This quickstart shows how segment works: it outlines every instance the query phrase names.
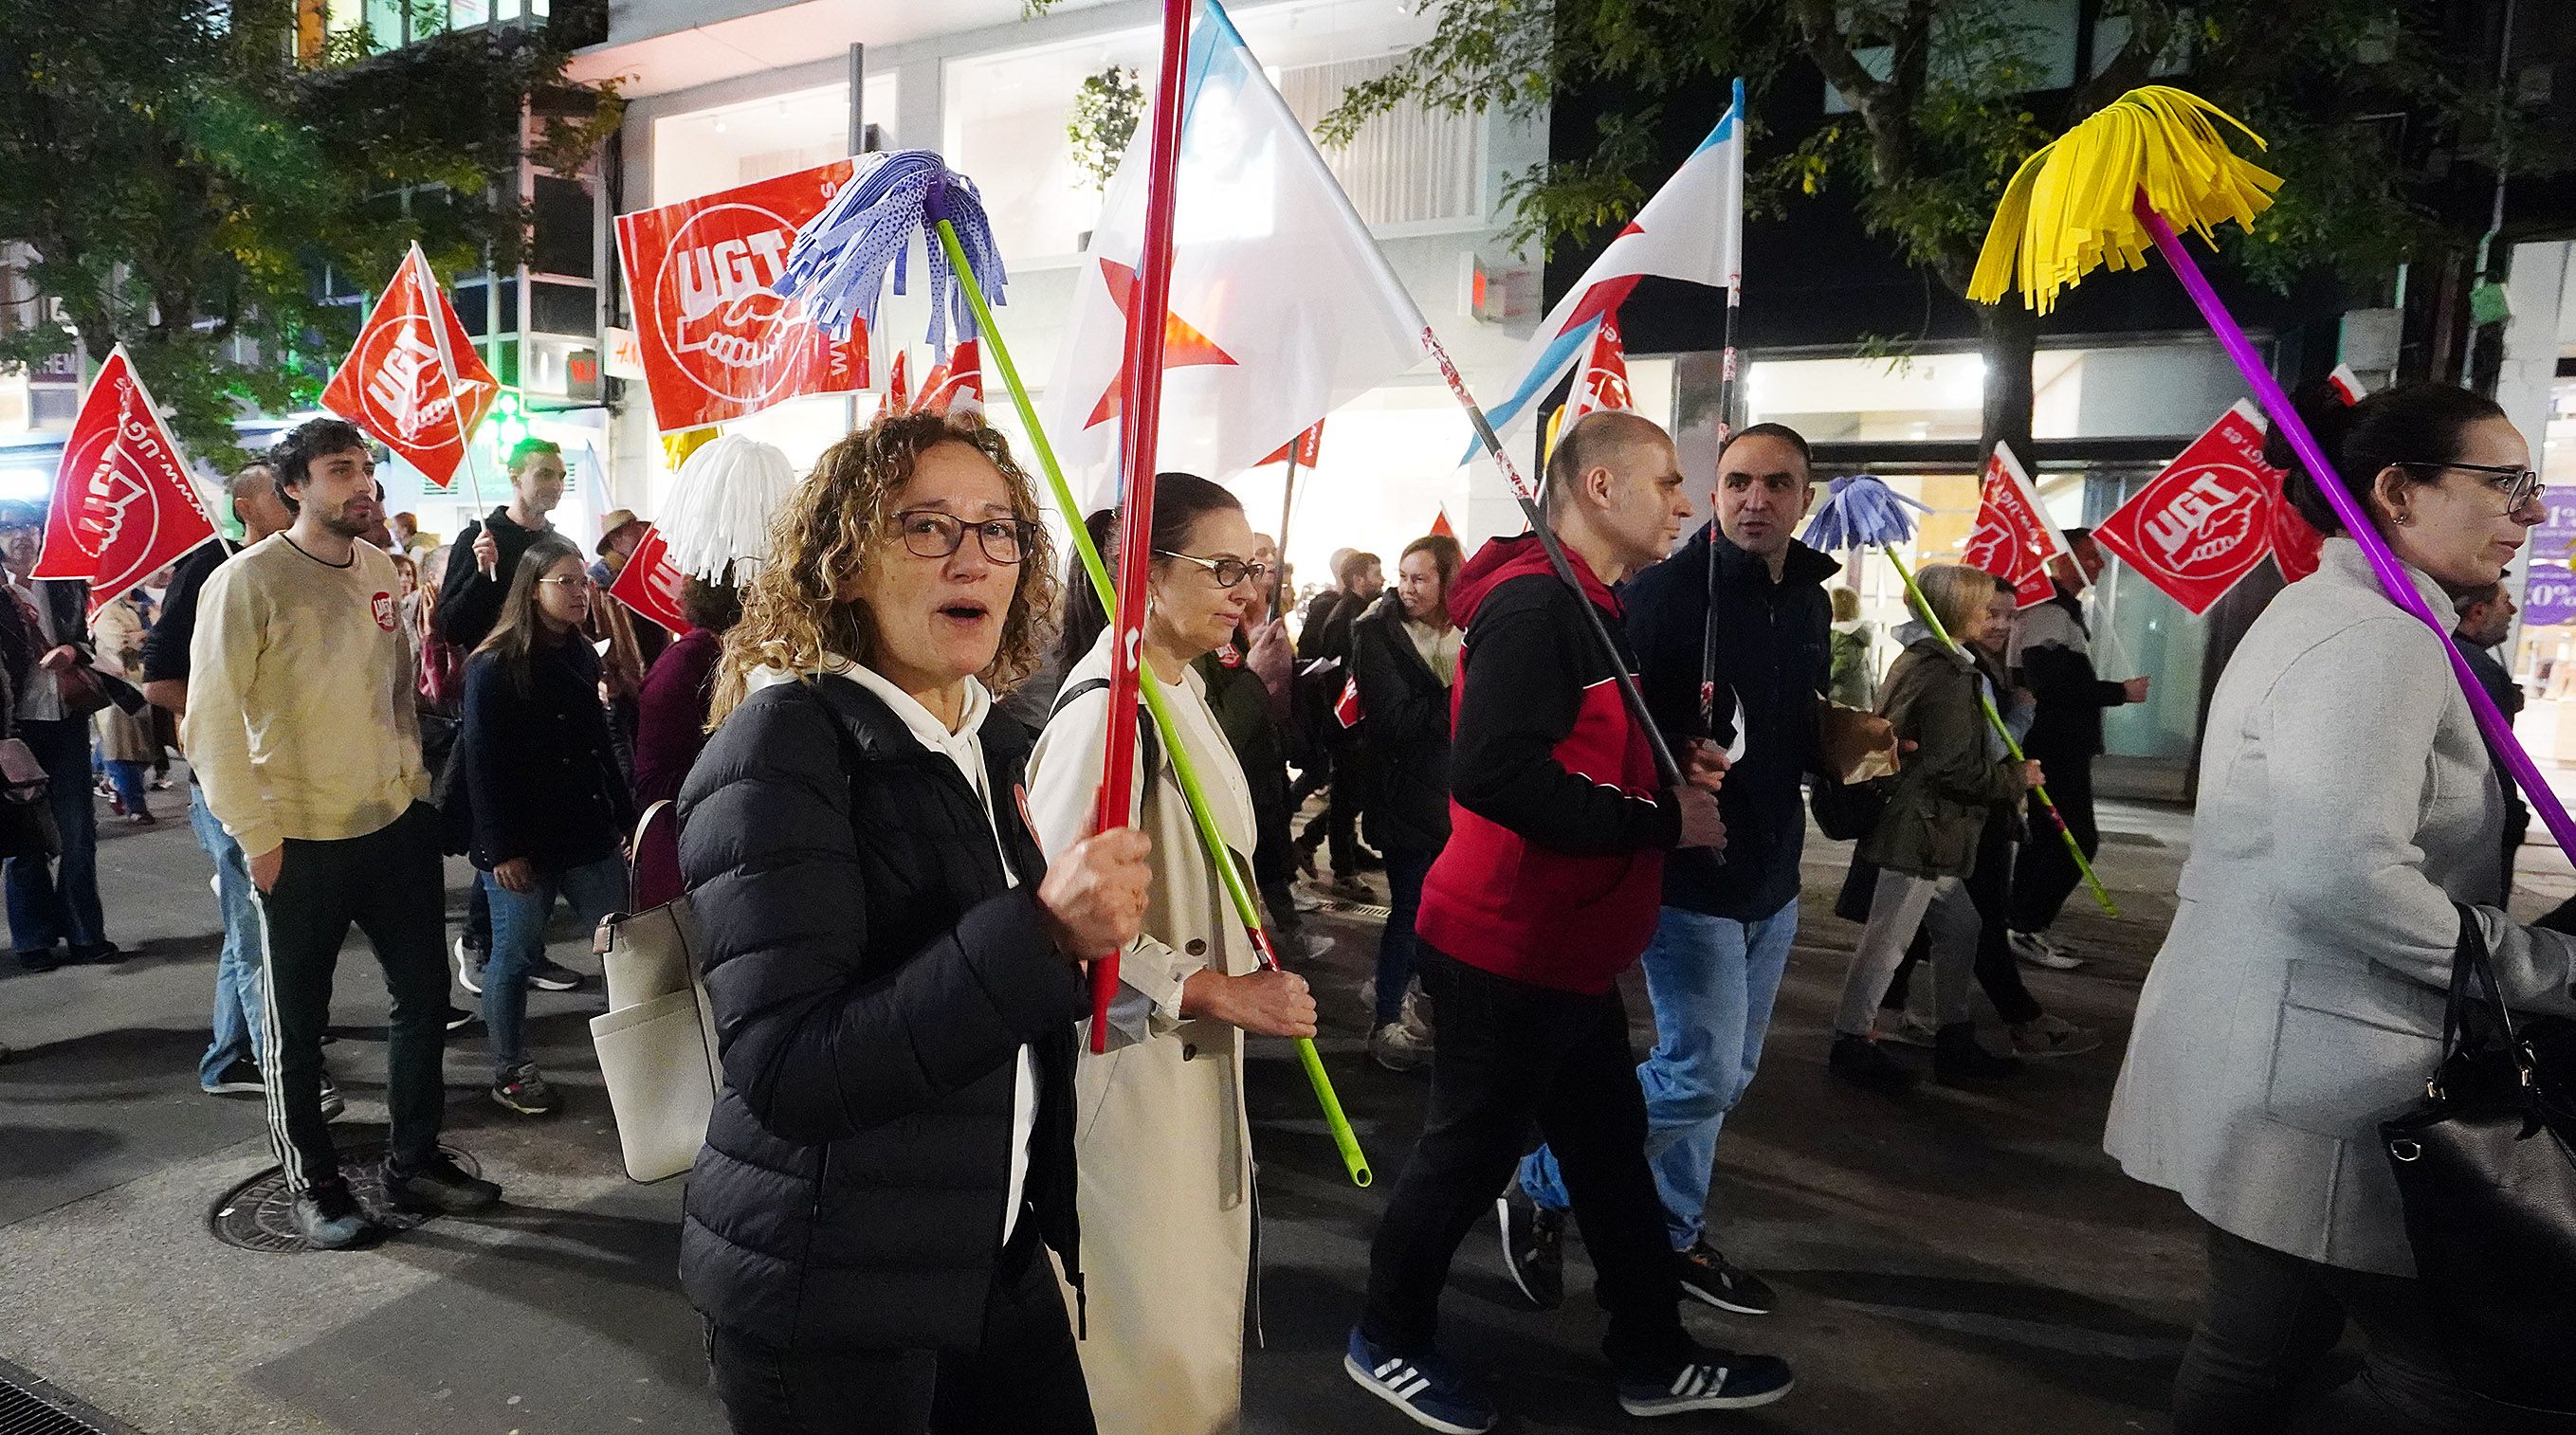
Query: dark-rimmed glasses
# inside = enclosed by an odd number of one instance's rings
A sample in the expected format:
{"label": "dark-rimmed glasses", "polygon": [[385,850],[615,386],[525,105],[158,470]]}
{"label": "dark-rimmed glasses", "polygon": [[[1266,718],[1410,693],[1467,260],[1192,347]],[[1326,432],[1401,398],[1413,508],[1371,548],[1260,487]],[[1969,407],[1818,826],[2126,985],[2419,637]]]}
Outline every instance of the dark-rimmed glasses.
{"label": "dark-rimmed glasses", "polygon": [[2528,467],[2429,461],[2401,461],[2392,466],[2410,469],[2435,471],[2458,470],[2482,475],[2507,498],[2509,512],[2519,509],[2541,496],[2547,487],[2540,473]]}
{"label": "dark-rimmed glasses", "polygon": [[895,514],[897,531],[908,553],[927,559],[942,559],[957,553],[971,527],[986,559],[998,564],[1018,564],[1033,543],[1038,523],[1016,518],[997,518],[971,522],[936,510],[908,510]]}
{"label": "dark-rimmed glasses", "polygon": [[1268,565],[1231,558],[1213,560],[1189,554],[1163,550],[1156,550],[1158,556],[1183,560],[1199,567],[1214,576],[1220,587],[1227,589],[1235,588],[1248,580],[1257,580],[1271,571]]}

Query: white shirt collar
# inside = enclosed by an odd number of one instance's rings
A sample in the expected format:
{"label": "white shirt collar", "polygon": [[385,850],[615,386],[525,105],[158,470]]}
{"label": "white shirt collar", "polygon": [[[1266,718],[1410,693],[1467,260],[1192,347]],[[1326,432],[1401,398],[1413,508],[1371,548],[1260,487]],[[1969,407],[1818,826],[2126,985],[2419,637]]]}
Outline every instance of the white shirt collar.
{"label": "white shirt collar", "polygon": [[[965,702],[957,727],[952,731],[914,697],[877,672],[841,654],[828,654],[820,671],[853,680],[879,698],[917,740],[926,747],[955,758],[976,748],[980,726],[993,708],[990,693],[976,677],[965,678]],[[750,672],[745,685],[750,692],[793,680],[797,675],[785,667],[766,663]]]}

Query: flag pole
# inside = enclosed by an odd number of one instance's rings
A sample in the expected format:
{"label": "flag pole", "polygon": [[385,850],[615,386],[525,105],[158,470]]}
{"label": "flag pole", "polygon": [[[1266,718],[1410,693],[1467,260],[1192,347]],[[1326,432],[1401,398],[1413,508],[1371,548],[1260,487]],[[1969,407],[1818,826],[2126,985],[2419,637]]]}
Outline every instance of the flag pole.
{"label": "flag pole", "polygon": [[[1156,684],[1142,686],[1145,704],[1184,793],[1203,851],[1219,875],[1265,969],[1278,970],[1282,967],[1262,919],[1260,907],[1217,827],[1196,767]],[[1042,427],[1036,408],[1003,340],[961,241],[947,218],[935,217],[935,227],[985,342],[1025,429],[1040,469],[1061,512],[1078,517],[1078,504]],[[1354,1185],[1368,1187],[1374,1178],[1311,1037],[1294,1040],[1300,1064],[1324,1113],[1326,1125]],[[1085,524],[1069,523],[1075,554],[1105,612],[1117,607],[1112,577]]]}
{"label": "flag pole", "polygon": [[1294,597],[1286,591],[1284,580],[1289,532],[1293,510],[1294,484],[1298,469],[1296,441],[1292,440],[1289,449],[1282,501],[1282,516],[1277,537],[1277,559],[1283,571],[1283,582],[1274,590],[1273,619],[1284,617],[1287,604]]}
{"label": "flag pole", "polygon": [[1680,787],[1685,780],[1672,751],[1647,710],[1635,677],[1594,604],[1585,592],[1558,538],[1546,524],[1533,491],[1512,461],[1484,411],[1474,400],[1456,366],[1428,326],[1420,337],[1485,448],[1502,473],[1557,577],[1576,592],[1592,638],[1609,658],[1620,695],[1631,719],[1645,736],[1661,779],[1667,786]]}
{"label": "flag pole", "polygon": [[[1722,461],[1719,478],[1713,481],[1710,520],[1710,558],[1707,565],[1699,694],[1700,714],[1703,726],[1713,735],[1715,730],[1715,695],[1718,644],[1719,566],[1716,560],[1717,507],[1722,486]],[[1740,277],[1728,288],[1724,313],[1722,360],[1718,405],[1720,455],[1737,427],[1735,406],[1738,386],[1738,325],[1740,305]]]}
{"label": "flag pole", "polygon": [[[1136,724],[1133,715],[1140,688],[1146,594],[1152,563],[1152,510],[1172,260],[1172,240],[1190,0],[1163,0],[1161,62],[1150,139],[1146,220],[1137,291],[1130,317],[1122,433],[1126,478],[1120,506],[1118,604],[1113,612],[1106,745],[1096,831],[1127,825],[1135,777]],[[1112,952],[1091,966],[1092,1024],[1090,1046],[1095,1055],[1107,1051],[1108,1013],[1118,987],[1118,955]]]}
{"label": "flag pole", "polygon": [[[1741,155],[1745,147],[1745,88],[1741,77],[1733,82],[1731,109],[1735,131],[1729,142],[1737,146],[1736,191],[1730,212],[1720,221],[1735,228],[1734,267],[1727,287],[1722,334],[1722,360],[1718,404],[1720,452],[1736,430],[1739,369],[1738,329],[1741,297],[1742,243]],[[1719,566],[1715,560],[1715,538],[1719,493],[1713,481],[1711,512],[1711,554],[1707,569],[1699,698],[1702,724],[1712,735],[1715,730],[1715,696],[1718,640]]]}
{"label": "flag pole", "polygon": [[468,486],[479,518],[486,512],[486,500],[480,483],[479,460],[467,429],[464,407],[445,324],[447,301],[422,250],[415,239],[405,263],[417,263],[424,301],[430,311],[428,317],[442,373],[449,391],[452,421],[456,425],[459,445],[467,471]]}

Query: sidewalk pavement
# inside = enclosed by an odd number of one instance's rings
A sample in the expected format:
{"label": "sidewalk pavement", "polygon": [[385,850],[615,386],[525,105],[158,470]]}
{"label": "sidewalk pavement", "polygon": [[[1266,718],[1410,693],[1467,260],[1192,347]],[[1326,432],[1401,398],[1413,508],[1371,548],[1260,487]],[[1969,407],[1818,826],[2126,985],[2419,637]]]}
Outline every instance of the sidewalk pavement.
{"label": "sidewalk pavement", "polygon": [[[219,1244],[207,1226],[216,1196],[271,1163],[259,1104],[204,1096],[195,1087],[219,927],[205,862],[180,820],[149,831],[113,826],[100,855],[112,933],[132,954],[118,965],[0,973],[0,1039],[18,1050],[0,1069],[0,1357],[146,1435],[255,1431],[536,1435],[721,1431],[721,1414],[704,1387],[699,1327],[674,1282],[680,1184],[624,1181],[584,1022],[601,1007],[597,991],[532,995],[530,1041],[569,1099],[561,1117],[529,1123],[488,1102],[480,1026],[451,1037],[449,1137],[506,1186],[508,1206],[491,1219],[444,1218],[362,1254],[268,1255]],[[1781,1313],[1752,1321],[1693,1307],[1685,1317],[1701,1339],[1788,1354],[1800,1372],[1792,1397],[1757,1414],[1672,1421],[1674,1429],[2078,1434],[2156,1428],[2201,1275],[2197,1227],[2172,1196],[2126,1181],[2099,1149],[2101,1122],[2138,985],[2169,917],[2188,818],[2113,804],[2101,867],[2124,911],[2115,923],[2076,897],[2059,931],[2095,959],[2079,972],[2029,974],[2044,1002],[2107,1037],[2099,1053],[2034,1065],[2012,1085],[1881,1099],[1831,1081],[1824,1068],[1828,1018],[1855,929],[1828,913],[1848,845],[1811,844],[1804,922],[1761,1077],[1731,1122],[1721,1156],[1714,1233],[1731,1257],[1780,1287]],[[1369,972],[1376,922],[1329,910],[1313,917],[1338,947],[1308,968],[1323,999],[1322,1051],[1378,1174],[1376,1190],[1348,1185],[1287,1045],[1255,1043],[1249,1088],[1262,1176],[1261,1346],[1248,1354],[1245,1429],[1251,1433],[1412,1429],[1341,1375],[1338,1356],[1364,1282],[1367,1244],[1419,1118],[1428,1074],[1393,1075],[1366,1063],[1357,985]],[[1444,1345],[1489,1385],[1519,1431],[1624,1429],[1594,1353],[1601,1325],[1578,1244],[1565,1309],[1541,1316],[1517,1308],[1489,1226],[1466,1243],[1445,1309]],[[381,1135],[384,995],[363,941],[353,938],[335,992],[330,1062],[350,1105],[341,1140]],[[551,955],[594,972],[585,941],[567,931]],[[1652,1040],[1637,992],[1638,1049]]]}

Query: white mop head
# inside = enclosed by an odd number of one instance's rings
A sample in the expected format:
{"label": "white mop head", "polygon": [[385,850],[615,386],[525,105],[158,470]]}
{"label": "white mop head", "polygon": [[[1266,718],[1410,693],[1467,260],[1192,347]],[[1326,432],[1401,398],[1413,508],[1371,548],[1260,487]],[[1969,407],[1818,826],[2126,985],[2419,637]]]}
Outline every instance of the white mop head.
{"label": "white mop head", "polygon": [[769,524],[795,490],[800,480],[787,456],[778,447],[736,435],[722,435],[694,451],[682,464],[659,525],[671,563],[681,571],[710,582],[748,583],[770,556]]}

